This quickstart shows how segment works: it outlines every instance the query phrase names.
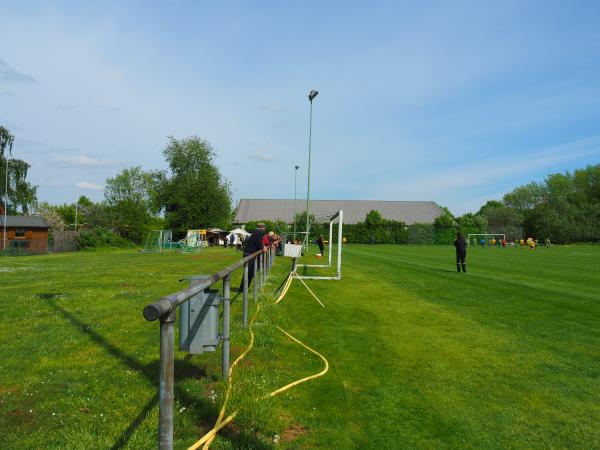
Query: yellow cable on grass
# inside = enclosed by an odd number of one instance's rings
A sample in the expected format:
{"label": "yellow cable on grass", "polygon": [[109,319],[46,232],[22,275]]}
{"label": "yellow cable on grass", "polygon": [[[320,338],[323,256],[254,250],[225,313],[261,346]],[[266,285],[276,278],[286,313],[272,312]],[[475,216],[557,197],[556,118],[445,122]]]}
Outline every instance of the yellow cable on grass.
{"label": "yellow cable on grass", "polygon": [[[233,370],[236,366],[248,353],[253,347],[254,342],[255,338],[254,333],[252,328],[260,310],[260,303],[258,303],[257,308],[252,318],[249,326],[250,336],[250,341],[246,349],[236,359],[232,364],[229,372],[228,381],[228,385],[226,393],[224,402],[219,413],[217,420],[213,429],[214,430],[217,426],[221,424],[230,395],[232,388],[232,374]],[[209,438],[205,444],[204,449],[207,450],[212,442],[216,436],[216,433]],[[193,446],[189,448],[198,448]]]}
{"label": "yellow cable on grass", "polygon": [[276,301],[275,300],[275,304],[278,304],[285,296],[290,287],[293,280],[293,276],[294,272],[290,272],[286,281],[283,289],[280,295]]}
{"label": "yellow cable on grass", "polygon": [[[329,364],[327,359],[321,354],[305,344],[278,326],[277,329],[283,333],[291,339],[322,359],[325,365],[324,369],[318,373],[295,381],[265,395],[257,400],[271,398],[276,396],[300,384],[322,376],[329,371]],[[228,424],[236,417],[240,410],[238,409],[222,420],[222,421],[215,424],[214,428],[205,434],[201,439],[187,449],[190,450],[197,450],[203,443],[206,450],[218,432]],[[222,410],[224,410],[225,405],[224,403]]]}
{"label": "yellow cable on grass", "polygon": [[[249,329],[251,338],[248,346],[244,351],[232,364],[229,372],[228,381],[228,385],[224,401],[213,429],[208,432],[198,441],[188,448],[188,450],[195,450],[204,444],[203,450],[208,450],[211,444],[219,431],[232,421],[239,414],[239,409],[230,414],[227,418],[223,418],[232,387],[232,373],[234,368],[247,354],[252,349],[254,342],[254,333],[252,328],[260,309],[260,303],[259,303],[250,323]],[[295,381],[284,386],[260,398],[261,399],[271,398],[296,386],[303,383],[322,376],[329,370],[329,363],[325,357],[296,338],[278,326],[276,328],[297,343],[322,359],[326,367],[320,372]],[[306,288],[322,307],[325,306],[300,277],[294,272],[290,272],[286,281],[283,289],[275,304],[278,304],[286,295],[291,285],[294,278],[299,279]]]}

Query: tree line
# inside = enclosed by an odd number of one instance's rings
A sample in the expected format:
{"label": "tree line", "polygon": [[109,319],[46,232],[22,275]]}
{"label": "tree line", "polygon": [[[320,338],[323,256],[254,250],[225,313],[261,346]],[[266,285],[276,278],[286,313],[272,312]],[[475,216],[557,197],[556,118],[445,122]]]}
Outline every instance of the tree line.
{"label": "tree line", "polygon": [[170,136],[162,153],[169,169],[145,171],[139,165],[124,169],[105,181],[104,200],[95,203],[85,196],[80,196],[75,203],[56,205],[36,200],[36,187],[26,181],[28,165],[25,161],[8,158],[11,154],[14,137],[6,128],[0,126],[0,181],[4,187],[6,167],[8,161],[8,214],[27,214],[34,212],[42,216],[50,226],[50,232],[72,229],[78,224],[78,228],[97,230],[97,236],[104,242],[110,241],[123,245],[124,241],[111,237],[111,233],[132,243],[142,243],[151,229],[172,229],[175,238],[185,236],[186,230],[213,227],[229,228],[232,218],[232,201],[230,184],[221,174],[215,162],[216,152],[209,142],[195,136],[179,139]]}
{"label": "tree line", "polygon": [[[169,169],[145,171],[139,166],[127,168],[105,181],[104,200],[95,203],[83,195],[73,204],[53,205],[46,202],[37,203],[37,187],[27,182],[28,163],[11,157],[15,137],[5,128],[0,126],[0,184],[4,187],[6,169],[8,164],[8,200],[7,210],[9,214],[28,214],[34,211],[43,216],[53,229],[60,230],[74,226],[76,205],[78,210],[78,222],[88,228],[106,230],[132,242],[141,243],[151,229],[171,229],[176,237],[182,237],[188,229],[215,227],[229,229],[233,218],[231,186],[221,174],[215,162],[216,152],[208,142],[196,136],[180,139],[170,137],[162,153]],[[445,207],[433,224],[406,224],[384,218],[378,211],[371,211],[360,224],[344,225],[344,234],[349,242],[364,243],[451,243],[459,230],[465,235],[472,233],[503,233],[510,239],[533,237],[542,240],[549,238],[556,243],[581,242],[598,242],[600,238],[600,163],[570,172],[550,174],[541,182],[533,182],[516,188],[501,199],[488,201],[476,212],[455,216]],[[269,228],[279,233],[293,230],[291,225],[280,221],[269,223]],[[296,218],[296,231],[305,231],[306,213],[299,213]],[[328,231],[318,222],[311,227],[311,238]]]}

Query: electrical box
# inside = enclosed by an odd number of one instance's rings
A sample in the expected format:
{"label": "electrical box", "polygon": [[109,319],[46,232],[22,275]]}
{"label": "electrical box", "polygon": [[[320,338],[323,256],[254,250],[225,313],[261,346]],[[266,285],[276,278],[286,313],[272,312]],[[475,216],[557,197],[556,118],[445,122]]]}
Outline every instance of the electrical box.
{"label": "electrical box", "polygon": [[301,256],[302,245],[298,244],[294,244],[288,243],[289,244],[285,244],[284,255],[286,257],[288,257],[297,258]]}
{"label": "electrical box", "polygon": [[[194,296],[179,306],[179,350],[188,352],[192,354],[199,354],[210,351],[216,351],[220,340],[219,329],[219,305],[221,298],[218,290],[212,290],[208,288]],[[200,275],[187,278],[190,282],[190,286],[196,285],[210,277],[208,276]]]}

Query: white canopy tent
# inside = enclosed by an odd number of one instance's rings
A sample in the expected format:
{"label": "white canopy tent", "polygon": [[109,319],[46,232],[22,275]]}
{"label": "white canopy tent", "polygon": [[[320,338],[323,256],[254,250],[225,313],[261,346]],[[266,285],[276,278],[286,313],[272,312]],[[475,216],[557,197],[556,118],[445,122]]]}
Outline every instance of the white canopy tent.
{"label": "white canopy tent", "polygon": [[231,235],[234,235],[234,245],[236,245],[241,244],[242,240],[242,238],[247,238],[245,237],[250,236],[250,233],[240,228],[237,228],[231,231],[230,231],[228,235],[227,234],[227,239],[229,239]]}

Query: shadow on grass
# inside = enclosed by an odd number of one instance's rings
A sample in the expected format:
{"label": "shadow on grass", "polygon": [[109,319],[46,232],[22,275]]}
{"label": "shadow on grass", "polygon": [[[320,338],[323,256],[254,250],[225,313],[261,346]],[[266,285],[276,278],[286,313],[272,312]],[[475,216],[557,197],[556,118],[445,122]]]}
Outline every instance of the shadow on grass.
{"label": "shadow on grass", "polygon": [[[155,360],[145,365],[119,349],[89,325],[78,318],[72,313],[57,304],[55,300],[63,297],[69,293],[41,293],[36,296],[47,301],[48,305],[65,317],[72,325],[112,356],[123,362],[130,368],[143,374],[149,383],[157,387],[159,382],[159,360]],[[211,429],[218,413],[212,404],[202,399],[191,396],[175,384],[175,395],[190,409],[196,412],[196,418],[202,428]],[[151,410],[158,405],[158,388],[155,394],[146,404],[131,423],[121,434],[111,448],[111,450],[118,450],[124,448],[135,431],[143,422]],[[182,380],[201,377],[207,377],[206,371],[190,363],[191,355],[187,354],[183,360],[175,359],[175,375],[178,380]],[[229,439],[231,443],[242,448],[252,448],[261,449],[272,448],[267,446],[257,437],[253,437],[241,432],[229,432],[221,435]]]}

